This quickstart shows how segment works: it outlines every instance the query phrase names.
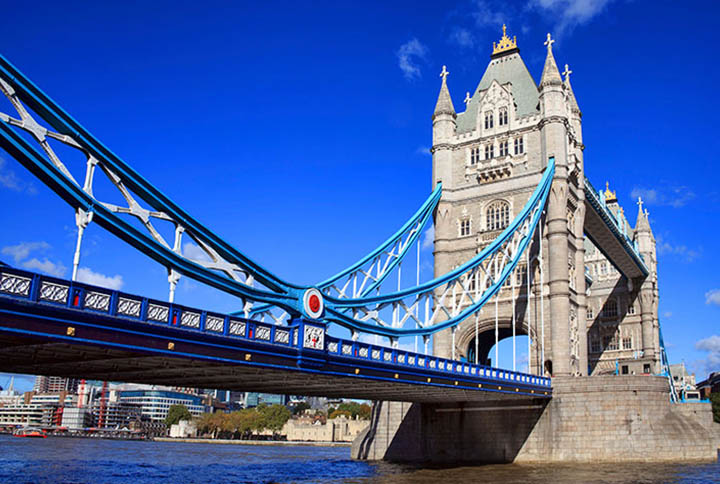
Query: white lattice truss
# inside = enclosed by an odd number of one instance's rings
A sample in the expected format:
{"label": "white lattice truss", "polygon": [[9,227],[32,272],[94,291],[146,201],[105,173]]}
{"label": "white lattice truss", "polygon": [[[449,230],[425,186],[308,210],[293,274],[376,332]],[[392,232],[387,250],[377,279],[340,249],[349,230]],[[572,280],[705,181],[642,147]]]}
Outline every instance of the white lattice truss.
{"label": "white lattice truss", "polygon": [[[137,218],[155,241],[187,260],[207,269],[223,273],[237,282],[253,287],[255,283],[252,273],[245,268],[220,256],[217,251],[201,240],[191,231],[164,212],[144,208],[126,186],[121,176],[89,153],[73,137],[55,132],[40,125],[21,102],[12,86],[0,78],[0,89],[16,110],[19,118],[0,112],[0,121],[19,128],[30,134],[38,143],[51,161],[62,173],[66,178],[76,185],[80,186],[75,178],[50,145],[49,140],[54,140],[82,152],[87,160],[84,183],[81,188],[98,203],[115,213],[129,215]],[[93,182],[97,165],[125,199],[127,206],[121,206],[97,200],[93,192]],[[76,209],[76,224],[78,228],[77,246],[73,263],[73,280],[76,276],[80,257],[80,247],[83,231],[92,220],[92,212],[87,212],[82,209]],[[153,220],[161,220],[169,222],[175,227],[172,247],[153,224]],[[175,267],[168,267],[168,280],[170,284],[170,298],[172,303],[175,288],[180,277],[180,273]],[[185,232],[197,247],[187,246],[194,254],[195,258],[183,252],[182,239]],[[244,312],[248,313],[252,305],[251,301],[244,301]]]}

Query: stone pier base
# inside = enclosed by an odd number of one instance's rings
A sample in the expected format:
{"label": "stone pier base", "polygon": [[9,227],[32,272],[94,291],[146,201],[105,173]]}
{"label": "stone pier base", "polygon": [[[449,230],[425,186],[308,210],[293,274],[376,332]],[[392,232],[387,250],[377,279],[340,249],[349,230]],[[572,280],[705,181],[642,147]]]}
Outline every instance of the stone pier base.
{"label": "stone pier base", "polygon": [[371,424],[353,443],[352,456],[356,459],[440,463],[583,462],[717,460],[720,443],[720,424],[713,423],[710,403],[670,404],[665,378],[644,376],[562,377],[553,379],[554,398],[550,401],[531,400],[515,403],[488,402],[481,405],[460,403],[430,404],[395,402],[376,402]]}

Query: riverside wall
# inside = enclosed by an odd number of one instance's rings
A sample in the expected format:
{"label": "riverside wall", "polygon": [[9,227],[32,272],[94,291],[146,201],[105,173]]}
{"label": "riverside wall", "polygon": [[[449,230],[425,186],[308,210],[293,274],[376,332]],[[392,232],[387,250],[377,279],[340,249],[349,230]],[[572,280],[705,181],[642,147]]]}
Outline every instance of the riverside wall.
{"label": "riverside wall", "polygon": [[720,424],[713,423],[710,403],[670,404],[668,396],[668,384],[664,378],[647,376],[595,376],[553,378],[553,400],[526,400],[511,403],[490,401],[482,404],[422,404],[402,402],[379,402],[374,406],[371,424],[353,443],[352,457],[363,460],[418,461],[446,464],[461,463],[597,462],[717,460],[720,443]]}

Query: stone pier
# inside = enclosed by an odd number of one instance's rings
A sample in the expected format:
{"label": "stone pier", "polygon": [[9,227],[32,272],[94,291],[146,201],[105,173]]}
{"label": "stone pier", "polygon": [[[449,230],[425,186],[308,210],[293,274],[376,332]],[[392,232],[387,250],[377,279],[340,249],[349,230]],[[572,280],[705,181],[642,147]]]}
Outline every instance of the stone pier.
{"label": "stone pier", "polygon": [[371,426],[354,441],[352,455],[354,459],[406,462],[428,462],[441,464],[472,463],[591,462],[717,460],[720,443],[720,424],[713,423],[710,403],[670,404],[667,381],[662,377],[640,376],[591,377],[566,377],[553,379],[554,395],[552,401],[532,400],[513,404],[488,402],[482,405],[457,403],[429,404],[398,402],[377,402],[374,408]]}

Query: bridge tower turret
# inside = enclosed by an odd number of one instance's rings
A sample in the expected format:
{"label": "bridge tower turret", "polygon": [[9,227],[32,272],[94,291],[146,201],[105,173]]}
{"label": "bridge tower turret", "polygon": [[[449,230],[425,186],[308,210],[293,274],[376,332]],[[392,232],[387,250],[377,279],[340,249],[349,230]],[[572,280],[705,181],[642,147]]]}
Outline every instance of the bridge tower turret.
{"label": "bridge tower turret", "polygon": [[551,331],[550,342],[546,341],[545,371],[560,376],[575,374],[587,374],[587,351],[584,303],[584,258],[582,238],[583,201],[582,166],[582,144],[574,132],[581,132],[579,109],[569,84],[569,70],[566,68],[566,81],[563,82],[552,51],[554,41],[548,33],[546,42],[547,54],[540,84],[541,129],[543,145],[543,160],[555,157],[556,169],[548,204],[546,221],[547,252],[543,256],[544,264],[548,271],[549,318]]}
{"label": "bridge tower turret", "polygon": [[641,314],[642,342],[643,358],[653,361],[650,371],[654,373],[659,371],[659,355],[656,351],[659,346],[658,296],[657,261],[655,239],[650,226],[648,211],[643,209],[643,203],[640,197],[638,203],[638,212],[634,237],[641,255],[650,273],[641,284],[639,291],[639,298]]}

